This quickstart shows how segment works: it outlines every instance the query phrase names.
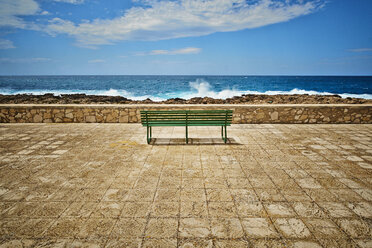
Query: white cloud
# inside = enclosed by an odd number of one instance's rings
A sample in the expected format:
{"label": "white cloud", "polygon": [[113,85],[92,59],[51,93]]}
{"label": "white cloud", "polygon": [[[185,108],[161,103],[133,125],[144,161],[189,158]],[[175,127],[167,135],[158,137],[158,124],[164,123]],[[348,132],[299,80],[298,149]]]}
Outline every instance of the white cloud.
{"label": "white cloud", "polygon": [[0,58],[0,63],[27,63],[44,62],[51,61],[51,59],[49,58],[35,57],[37,58]]}
{"label": "white cloud", "polygon": [[324,5],[324,0],[298,0],[286,1],[264,0],[251,1],[241,0],[166,0],[162,1],[150,0],[140,1],[146,6],[138,7],[133,7],[127,10],[123,16],[113,19],[97,19],[87,22],[76,24],[70,21],[57,18],[52,19],[45,29],[50,34],[55,35],[60,33],[69,35],[76,38],[79,45],[93,48],[98,45],[107,44],[124,40],[134,40],[151,41],[185,37],[199,36],[211,34],[217,32],[227,32],[259,27],[272,24],[288,21],[294,18],[312,13],[320,8]]}
{"label": "white cloud", "polygon": [[84,3],[84,0],[53,0],[56,2],[63,2],[73,4],[80,4]]}
{"label": "white cloud", "polygon": [[4,39],[0,39],[0,49],[11,49],[16,47],[14,46],[12,41]]}
{"label": "white cloud", "polygon": [[350,49],[347,51],[354,52],[372,52],[372,48],[359,48],[355,49]]}
{"label": "white cloud", "polygon": [[31,23],[27,23],[21,18],[18,16],[31,15],[35,15],[40,11],[39,6],[34,0],[0,0],[0,27],[2,26],[18,28],[27,29],[37,29],[35,25]]}
{"label": "white cloud", "polygon": [[176,50],[152,50],[150,53],[150,55],[169,55],[186,54],[196,54],[200,52],[202,50],[199,48],[191,47],[187,47],[185,48],[184,48]]}
{"label": "white cloud", "polygon": [[50,12],[46,11],[43,11],[39,14],[42,15],[50,15]]}
{"label": "white cloud", "polygon": [[94,60],[89,60],[88,63],[103,63],[106,61],[101,59],[96,59]]}
{"label": "white cloud", "polygon": [[173,50],[153,50],[149,52],[138,52],[133,55],[137,56],[156,55],[170,55],[189,54],[195,54],[200,53],[201,49],[202,48],[190,47],[186,47],[184,48]]}

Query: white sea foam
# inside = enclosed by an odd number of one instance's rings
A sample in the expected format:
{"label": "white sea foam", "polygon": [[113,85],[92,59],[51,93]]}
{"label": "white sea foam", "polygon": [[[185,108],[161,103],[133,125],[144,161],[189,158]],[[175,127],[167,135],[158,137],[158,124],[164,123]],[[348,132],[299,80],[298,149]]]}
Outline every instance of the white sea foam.
{"label": "white sea foam", "polygon": [[[267,91],[263,92],[255,91],[244,91],[233,89],[225,89],[221,91],[213,91],[211,86],[208,82],[201,79],[199,79],[194,82],[190,82],[190,87],[193,91],[182,93],[180,97],[185,99],[189,99],[195,97],[209,97],[223,99],[230,98],[236,96],[240,96],[244,94],[270,95],[291,94],[299,94],[320,95],[335,95],[335,93],[325,92],[312,91],[300,89],[295,88],[289,91]],[[372,94],[355,94],[343,93],[338,95],[344,98],[349,97],[369,99],[372,99]]]}
{"label": "white sea foam", "polygon": [[[125,90],[112,89],[106,90],[33,90],[29,91],[27,90],[15,91],[8,89],[0,89],[0,94],[12,95],[19,94],[25,94],[42,95],[48,93],[53,93],[54,95],[69,94],[82,94],[93,95],[116,96],[120,96],[135,100],[143,100],[149,98],[154,101],[162,101],[171,98],[177,98],[189,99],[195,97],[209,97],[217,99],[224,99],[245,94],[269,95],[290,94],[298,94],[321,95],[333,95],[336,93],[325,92],[311,91],[295,88],[289,91],[267,91],[263,92],[255,91],[244,91],[230,88],[219,91],[214,91],[211,85],[206,81],[202,79],[197,79],[195,82],[189,82],[190,90],[185,92],[177,92],[155,96],[151,95],[137,95]],[[356,94],[344,93],[338,95],[344,98],[350,97],[357,98],[372,99],[372,94]]]}

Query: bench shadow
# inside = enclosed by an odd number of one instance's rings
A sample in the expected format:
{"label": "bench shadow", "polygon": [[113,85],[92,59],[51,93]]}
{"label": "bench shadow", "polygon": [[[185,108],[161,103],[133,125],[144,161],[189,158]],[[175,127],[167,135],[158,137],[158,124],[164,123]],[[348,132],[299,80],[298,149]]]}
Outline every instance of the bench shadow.
{"label": "bench shadow", "polygon": [[186,144],[185,138],[152,138],[150,145],[243,145],[239,143],[233,138],[228,138],[226,143],[220,138],[189,138],[188,140],[188,144]]}

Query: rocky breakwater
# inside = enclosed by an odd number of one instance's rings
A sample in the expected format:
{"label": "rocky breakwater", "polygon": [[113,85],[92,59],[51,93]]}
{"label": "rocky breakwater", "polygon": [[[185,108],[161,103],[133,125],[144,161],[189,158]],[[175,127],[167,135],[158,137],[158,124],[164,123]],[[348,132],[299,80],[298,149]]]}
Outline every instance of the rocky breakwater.
{"label": "rocky breakwater", "polygon": [[216,99],[208,97],[195,97],[190,99],[174,98],[162,101],[153,101],[149,99],[138,101],[119,96],[103,96],[80,94],[68,94],[56,95],[52,94],[36,95],[25,94],[11,95],[0,95],[0,104],[365,104],[367,103],[372,104],[372,100],[356,98],[343,98],[337,95],[310,95],[306,94],[280,95],[258,95],[248,94],[225,99]]}

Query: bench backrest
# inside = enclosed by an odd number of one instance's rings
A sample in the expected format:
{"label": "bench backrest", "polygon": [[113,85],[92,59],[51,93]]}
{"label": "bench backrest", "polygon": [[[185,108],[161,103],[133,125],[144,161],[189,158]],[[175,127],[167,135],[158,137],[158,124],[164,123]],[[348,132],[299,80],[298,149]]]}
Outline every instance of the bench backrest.
{"label": "bench backrest", "polygon": [[171,110],[169,111],[141,111],[141,121],[143,126],[221,126],[225,125],[227,126],[231,125],[233,110]]}

